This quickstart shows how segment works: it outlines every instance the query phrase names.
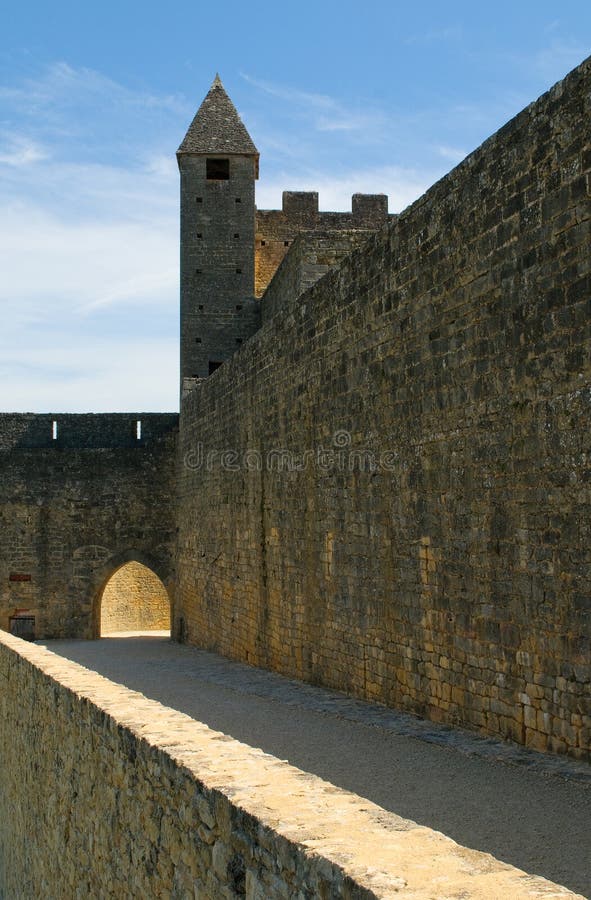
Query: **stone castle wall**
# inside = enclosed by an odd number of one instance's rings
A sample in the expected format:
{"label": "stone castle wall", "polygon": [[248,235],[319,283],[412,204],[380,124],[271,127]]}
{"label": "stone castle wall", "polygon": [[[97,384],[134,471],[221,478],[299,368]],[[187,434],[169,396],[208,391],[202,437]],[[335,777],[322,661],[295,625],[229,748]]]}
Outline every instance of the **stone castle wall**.
{"label": "stone castle wall", "polygon": [[66,450],[144,448],[165,434],[176,428],[178,424],[178,415],[173,413],[120,413],[54,414],[12,413],[0,412],[0,451],[49,449]]}
{"label": "stone castle wall", "polygon": [[191,642],[300,678],[545,749],[591,758],[591,533],[591,381],[590,282],[591,65],[589,60],[515,118],[383,231],[270,321],[234,357],[187,398],[182,410],[177,627]]}
{"label": "stone castle wall", "polygon": [[282,210],[256,210],[255,245],[255,296],[261,297],[271,282],[279,266],[298,235],[319,231],[348,232],[356,231],[370,235],[395,216],[388,216],[388,199],[386,195],[375,195],[355,194],[352,198],[351,213],[319,211],[318,192],[302,192],[284,191],[282,197]]}
{"label": "stone castle wall", "polygon": [[261,320],[263,324],[271,317],[301,296],[317,281],[335,267],[354,249],[364,244],[372,232],[354,230],[330,231],[326,232],[317,230],[298,235],[292,244],[289,253],[282,261],[260,301],[261,311]]}
{"label": "stone castle wall", "polygon": [[[151,566],[171,591],[174,566],[177,415],[137,414],[100,415],[0,415],[0,532],[2,536],[2,553],[0,557],[0,627],[6,629],[16,609],[27,610],[36,617],[36,637],[96,637],[99,631],[100,594],[106,581],[120,565],[133,559]],[[138,439],[138,421],[142,432]]]}
{"label": "stone castle wall", "polygon": [[150,897],[265,900],[269,898],[336,897],[362,900],[399,894],[420,898],[439,896],[482,898],[505,896],[518,900],[576,898],[570,891],[502,863],[487,854],[465,849],[441,834],[387,812],[367,801],[210,729],[196,721],[49,652],[0,632],[0,897],[12,900],[36,898]]}

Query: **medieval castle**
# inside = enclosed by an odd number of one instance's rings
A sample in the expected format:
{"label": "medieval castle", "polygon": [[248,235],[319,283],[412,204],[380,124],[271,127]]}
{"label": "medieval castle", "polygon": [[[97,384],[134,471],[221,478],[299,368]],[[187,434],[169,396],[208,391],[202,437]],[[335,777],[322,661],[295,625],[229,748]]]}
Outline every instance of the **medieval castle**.
{"label": "medieval castle", "polygon": [[99,637],[102,598],[108,581],[126,562],[142,563],[160,578],[171,600],[173,637],[279,672],[538,748],[591,759],[591,203],[591,63],[587,61],[488,140],[400,216],[390,216],[385,195],[353,195],[351,213],[319,212],[316,193],[284,193],[282,211],[255,209],[258,151],[217,76],[177,152],[181,184],[181,413],[177,414],[0,415],[0,627],[15,627],[15,610],[25,611],[38,637]]}
{"label": "medieval castle", "polygon": [[[285,193],[280,212],[255,209],[258,152],[217,77],[178,150],[181,185],[181,406],[179,414],[0,415],[0,900],[84,897],[248,898],[509,897],[515,900],[576,895],[354,796],[18,637],[96,637],[111,627],[171,624],[173,638],[308,681],[542,751],[566,755],[585,789],[591,741],[591,58],[494,135],[401,215],[388,216],[386,197],[354,195],[351,213],[320,213],[314,193]],[[128,607],[110,603],[122,582]]]}

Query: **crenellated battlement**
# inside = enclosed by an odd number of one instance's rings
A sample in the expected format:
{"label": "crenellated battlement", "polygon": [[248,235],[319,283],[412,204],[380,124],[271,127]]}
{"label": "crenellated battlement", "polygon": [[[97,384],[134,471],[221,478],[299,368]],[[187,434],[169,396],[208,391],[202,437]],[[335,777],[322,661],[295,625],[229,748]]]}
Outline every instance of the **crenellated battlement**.
{"label": "crenellated battlement", "polygon": [[271,216],[275,213],[282,213],[284,217],[295,222],[299,219],[310,225],[316,224],[316,219],[320,216],[320,222],[325,221],[327,216],[332,220],[346,222],[351,226],[357,224],[361,226],[371,225],[378,226],[384,223],[388,216],[388,197],[384,194],[370,194],[356,193],[351,196],[351,212],[319,212],[319,194],[315,191],[283,191],[282,196],[282,210],[258,210],[256,215]]}
{"label": "crenellated battlement", "polygon": [[178,429],[178,414],[172,413],[132,413],[77,414],[51,413],[43,414],[23,413],[0,413],[0,451],[46,449],[109,449],[132,448],[145,446],[164,435]]}
{"label": "crenellated battlement", "polygon": [[255,294],[260,298],[264,293],[293,242],[299,234],[319,231],[328,232],[349,231],[374,232],[396,216],[388,214],[388,197],[384,194],[368,194],[356,193],[352,195],[350,212],[319,211],[319,194],[315,191],[306,192],[284,191],[282,195],[282,210],[256,210],[255,258]]}

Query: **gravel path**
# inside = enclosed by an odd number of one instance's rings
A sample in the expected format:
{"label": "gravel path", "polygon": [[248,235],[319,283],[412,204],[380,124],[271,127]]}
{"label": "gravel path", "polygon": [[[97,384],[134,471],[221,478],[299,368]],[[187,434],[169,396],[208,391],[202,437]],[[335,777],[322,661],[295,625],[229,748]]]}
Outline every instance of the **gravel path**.
{"label": "gravel path", "polygon": [[47,641],[45,647],[222,731],[362,796],[391,811],[442,832],[466,846],[485,851],[528,872],[542,875],[591,898],[591,767],[554,758],[428,722],[228,660],[211,653],[173,643],[165,635],[125,635],[93,641]]}

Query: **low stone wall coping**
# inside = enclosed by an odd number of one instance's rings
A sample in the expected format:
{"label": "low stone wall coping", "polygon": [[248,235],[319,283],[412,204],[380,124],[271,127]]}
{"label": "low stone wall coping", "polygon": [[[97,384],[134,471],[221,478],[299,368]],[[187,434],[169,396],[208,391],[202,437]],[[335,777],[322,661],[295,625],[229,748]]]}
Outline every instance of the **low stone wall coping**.
{"label": "low stone wall coping", "polygon": [[[116,727],[139,740],[151,766],[160,765],[169,777],[175,769],[194,780],[198,792],[214,793],[214,816],[205,804],[201,812],[205,830],[212,835],[214,867],[217,834],[231,829],[231,806],[254,820],[258,845],[280,859],[280,868],[287,871],[292,884],[303,870],[314,868],[331,883],[340,880],[348,888],[335,896],[395,898],[508,898],[574,898],[575,894],[540,877],[527,874],[484,853],[462,847],[446,836],[386,811],[371,802],[339,788],[252,747],[243,744],[153,700],[37,646],[0,631],[0,678],[12,678],[20,665],[30,665],[68,692],[74,708],[90,703],[109,718]],[[247,897],[290,896],[279,884],[274,895],[263,889],[247,866],[245,887]]]}

